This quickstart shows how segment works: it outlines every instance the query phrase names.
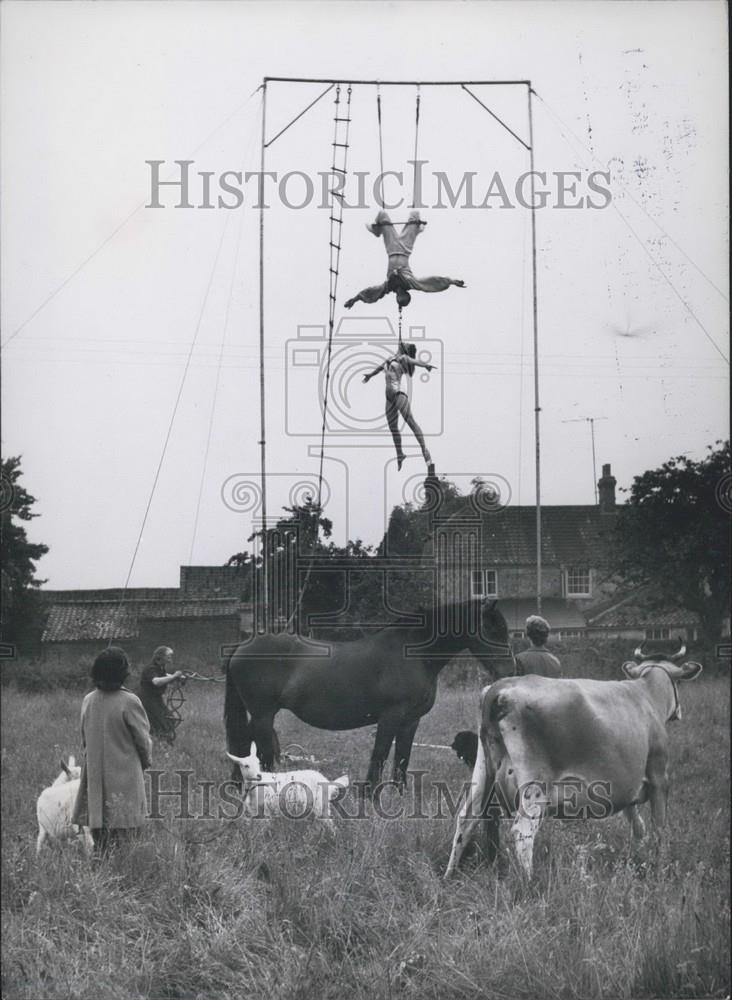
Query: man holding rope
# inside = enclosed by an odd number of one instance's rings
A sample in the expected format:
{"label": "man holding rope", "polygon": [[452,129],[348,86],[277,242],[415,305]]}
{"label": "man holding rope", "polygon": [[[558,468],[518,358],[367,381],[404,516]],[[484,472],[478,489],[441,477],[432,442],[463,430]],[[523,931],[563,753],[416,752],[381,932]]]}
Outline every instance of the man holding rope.
{"label": "man holding rope", "polygon": [[173,650],[165,645],[156,649],[150,663],[142,670],[139,686],[139,696],[148,717],[152,735],[172,745],[175,739],[176,720],[169,712],[165,702],[166,687],[174,682],[185,683],[185,675],[179,670],[168,672],[173,660]]}

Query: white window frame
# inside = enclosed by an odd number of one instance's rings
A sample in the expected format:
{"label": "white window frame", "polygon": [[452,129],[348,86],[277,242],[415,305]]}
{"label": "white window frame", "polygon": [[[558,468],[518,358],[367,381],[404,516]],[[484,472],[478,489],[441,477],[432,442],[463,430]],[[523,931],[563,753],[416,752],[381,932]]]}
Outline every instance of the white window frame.
{"label": "white window frame", "polygon": [[668,627],[649,627],[645,629],[645,639],[650,641],[668,639],[670,638]]}
{"label": "white window frame", "polygon": [[[571,566],[566,568],[564,572],[565,580],[565,597],[590,597],[592,594],[592,570],[588,567]],[[570,589],[570,574],[578,575],[581,574],[587,576],[587,589],[583,590]]]}
{"label": "white window frame", "polygon": [[566,639],[583,638],[585,634],[585,630],[581,628],[568,628],[558,630],[555,634],[556,639],[560,641]]}
{"label": "white window frame", "polygon": [[[480,569],[471,571],[470,582],[470,589],[471,597],[476,598],[494,598],[498,597],[498,577],[496,569]],[[477,582],[480,587],[475,587]]]}

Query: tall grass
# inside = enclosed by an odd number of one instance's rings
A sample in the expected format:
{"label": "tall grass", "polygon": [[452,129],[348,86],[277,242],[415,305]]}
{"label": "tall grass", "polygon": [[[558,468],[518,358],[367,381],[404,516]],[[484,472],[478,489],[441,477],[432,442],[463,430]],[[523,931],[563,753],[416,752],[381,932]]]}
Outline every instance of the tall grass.
{"label": "tall grass", "polygon": [[[102,861],[88,861],[73,843],[49,850],[36,861],[34,805],[38,792],[57,774],[59,757],[78,752],[79,695],[60,692],[33,695],[8,688],[3,696],[2,839],[3,996],[8,1000],[243,998],[471,998],[598,998],[727,996],[729,989],[728,827],[729,695],[722,681],[704,679],[683,688],[684,720],[670,725],[672,785],[667,847],[662,857],[630,857],[624,819],[579,823],[547,823],[539,835],[534,881],[525,885],[506,851],[493,870],[475,860],[452,882],[442,881],[454,826],[450,819],[338,819],[335,836],[315,821],[174,820],[151,823],[141,842]],[[190,683],[177,743],[171,750],[157,750],[155,764],[163,770],[191,769],[199,779],[221,780],[228,775],[221,718],[222,687]],[[276,720],[282,744],[299,743],[329,778],[348,770],[354,778],[365,773],[374,730],[330,734],[310,729],[284,711]],[[417,732],[419,743],[449,744],[457,729],[476,727],[477,689],[445,689]],[[426,796],[434,798],[431,780],[444,780],[456,794],[469,773],[450,751],[416,747],[411,767],[426,772]]]}

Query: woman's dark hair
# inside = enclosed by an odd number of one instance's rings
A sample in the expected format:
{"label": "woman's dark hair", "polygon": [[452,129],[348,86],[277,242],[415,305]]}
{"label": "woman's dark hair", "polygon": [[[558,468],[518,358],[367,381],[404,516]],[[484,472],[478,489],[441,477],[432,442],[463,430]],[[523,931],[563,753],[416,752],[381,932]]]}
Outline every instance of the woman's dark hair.
{"label": "woman's dark hair", "polygon": [[97,656],[91,668],[91,678],[95,686],[102,690],[117,690],[121,688],[130,671],[129,662],[125,651],[118,647],[110,646]]}

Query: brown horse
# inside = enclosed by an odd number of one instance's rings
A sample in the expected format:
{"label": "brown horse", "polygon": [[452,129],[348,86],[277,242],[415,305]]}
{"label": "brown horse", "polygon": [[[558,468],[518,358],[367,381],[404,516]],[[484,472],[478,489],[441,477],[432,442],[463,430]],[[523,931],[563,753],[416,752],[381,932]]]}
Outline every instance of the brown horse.
{"label": "brown horse", "polygon": [[495,675],[512,671],[506,622],[494,601],[473,600],[460,604],[443,606],[412,616],[412,623],[390,625],[372,635],[351,642],[321,643],[291,634],[260,634],[238,646],[229,660],[226,672],[225,721],[229,752],[239,757],[249,752],[250,742],[256,742],[264,769],[271,769],[274,755],[274,716],[283,707],[311,726],[330,730],[348,730],[377,723],[376,737],[366,781],[369,788],[381,778],[382,769],[395,740],[394,779],[403,785],[419,720],[434,706],[438,675],[454,655],[467,649]]}

